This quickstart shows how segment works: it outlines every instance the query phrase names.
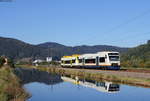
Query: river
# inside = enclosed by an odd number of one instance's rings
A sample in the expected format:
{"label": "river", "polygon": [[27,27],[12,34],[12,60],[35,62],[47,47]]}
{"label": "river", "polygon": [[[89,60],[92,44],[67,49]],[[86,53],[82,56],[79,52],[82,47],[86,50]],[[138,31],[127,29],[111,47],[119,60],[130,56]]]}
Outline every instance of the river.
{"label": "river", "polygon": [[145,88],[134,86],[125,85],[113,83],[114,82],[103,81],[99,82],[91,80],[83,79],[79,79],[78,77],[72,78],[68,76],[63,76],[52,73],[41,71],[34,69],[21,69],[17,68],[16,71],[17,76],[21,79],[25,89],[32,95],[27,101],[97,101],[95,100],[100,101],[149,101],[150,93],[150,88]]}

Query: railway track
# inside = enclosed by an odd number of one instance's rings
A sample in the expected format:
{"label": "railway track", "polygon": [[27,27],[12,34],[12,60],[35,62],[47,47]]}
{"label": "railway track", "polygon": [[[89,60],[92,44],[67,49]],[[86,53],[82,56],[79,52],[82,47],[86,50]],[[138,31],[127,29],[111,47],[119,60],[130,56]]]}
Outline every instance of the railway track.
{"label": "railway track", "polygon": [[68,67],[60,67],[63,68],[76,69],[85,70],[89,70],[102,71],[110,71],[123,72],[130,72],[143,73],[150,73],[150,70],[142,69],[127,69],[113,70],[109,70],[103,69],[91,68],[87,68],[73,67],[74,68]]}

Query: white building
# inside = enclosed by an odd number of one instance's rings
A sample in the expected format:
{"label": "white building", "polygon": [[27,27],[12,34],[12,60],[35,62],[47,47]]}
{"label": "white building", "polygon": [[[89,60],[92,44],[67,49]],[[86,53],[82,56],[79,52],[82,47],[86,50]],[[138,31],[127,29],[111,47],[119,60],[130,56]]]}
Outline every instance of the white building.
{"label": "white building", "polygon": [[52,57],[47,57],[46,60],[46,62],[51,62],[52,61]]}

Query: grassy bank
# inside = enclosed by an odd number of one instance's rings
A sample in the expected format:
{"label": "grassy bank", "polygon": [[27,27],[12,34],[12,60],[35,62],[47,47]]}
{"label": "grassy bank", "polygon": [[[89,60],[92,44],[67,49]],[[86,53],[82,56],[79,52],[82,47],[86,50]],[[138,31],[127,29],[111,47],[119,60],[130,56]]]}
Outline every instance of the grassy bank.
{"label": "grassy bank", "polygon": [[22,87],[21,83],[20,82],[20,81],[13,72],[13,69],[7,66],[4,66],[0,68],[0,101],[25,101],[25,100],[28,96],[28,95]]}
{"label": "grassy bank", "polygon": [[37,66],[39,67],[31,66],[23,65],[25,66],[20,66],[18,67],[31,68],[36,68],[40,70],[49,72],[54,73],[60,74],[63,75],[69,75],[73,77],[77,76],[81,78],[83,78],[99,81],[106,80],[108,81],[120,83],[125,84],[135,85],[137,86],[150,87],[150,79],[139,78],[127,77],[122,76],[110,75],[102,73],[96,73],[84,70],[85,69],[76,69],[60,68],[47,67],[43,67]]}

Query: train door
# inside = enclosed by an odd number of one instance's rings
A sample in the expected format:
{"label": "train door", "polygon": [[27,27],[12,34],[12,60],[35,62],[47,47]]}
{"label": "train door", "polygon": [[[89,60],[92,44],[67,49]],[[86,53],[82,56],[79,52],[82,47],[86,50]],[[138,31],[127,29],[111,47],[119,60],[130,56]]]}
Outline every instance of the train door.
{"label": "train door", "polygon": [[85,63],[85,59],[83,57],[82,62],[83,67]]}
{"label": "train door", "polygon": [[99,64],[99,57],[97,55],[96,60],[96,66],[100,65]]}
{"label": "train door", "polygon": [[71,58],[70,62],[71,68],[72,66],[72,62],[73,60]]}

